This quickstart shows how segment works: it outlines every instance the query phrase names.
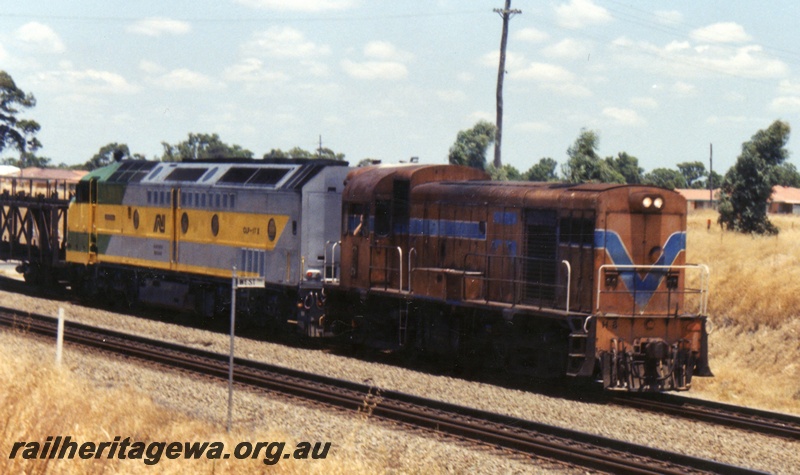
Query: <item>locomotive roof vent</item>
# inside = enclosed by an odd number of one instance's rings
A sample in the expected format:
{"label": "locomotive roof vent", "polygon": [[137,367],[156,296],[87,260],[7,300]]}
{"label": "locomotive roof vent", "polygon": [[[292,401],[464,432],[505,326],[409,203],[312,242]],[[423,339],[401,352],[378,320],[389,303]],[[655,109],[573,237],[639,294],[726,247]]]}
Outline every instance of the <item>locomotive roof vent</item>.
{"label": "locomotive roof vent", "polygon": [[645,192],[640,193],[635,193],[631,195],[630,202],[631,210],[643,212],[660,212],[664,206],[664,200],[662,195]]}

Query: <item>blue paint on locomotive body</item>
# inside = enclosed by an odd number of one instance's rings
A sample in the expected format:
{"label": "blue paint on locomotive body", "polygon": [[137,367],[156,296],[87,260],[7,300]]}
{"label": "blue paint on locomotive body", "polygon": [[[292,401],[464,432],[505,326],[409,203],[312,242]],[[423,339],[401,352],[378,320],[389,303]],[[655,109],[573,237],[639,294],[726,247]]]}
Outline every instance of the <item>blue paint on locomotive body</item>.
{"label": "blue paint on locomotive body", "polygon": [[[596,229],[594,236],[594,244],[596,249],[604,249],[614,265],[620,267],[619,276],[635,300],[636,305],[641,308],[647,305],[667,273],[665,269],[652,269],[644,275],[633,269],[628,269],[624,267],[635,265],[625,245],[620,237],[616,232]],[[662,248],[662,252],[653,266],[672,266],[680,253],[685,251],[686,245],[686,232],[676,232],[668,237]]]}
{"label": "blue paint on locomotive body", "polygon": [[486,240],[486,228],[485,223],[470,221],[448,220],[425,219],[413,218],[409,221],[409,234],[414,236],[454,238],[478,240]]}

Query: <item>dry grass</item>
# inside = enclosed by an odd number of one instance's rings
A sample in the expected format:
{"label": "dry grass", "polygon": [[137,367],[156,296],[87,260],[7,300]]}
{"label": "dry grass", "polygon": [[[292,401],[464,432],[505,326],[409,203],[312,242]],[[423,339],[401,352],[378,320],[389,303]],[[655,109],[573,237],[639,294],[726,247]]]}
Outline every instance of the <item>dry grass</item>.
{"label": "dry grass", "polygon": [[[770,220],[782,230],[777,237],[758,237],[723,231],[716,223],[716,212],[702,212],[690,215],[687,242],[687,261],[707,264],[711,271],[709,314],[714,328],[709,340],[711,365],[716,377],[710,379],[696,378],[693,385],[696,392],[740,404],[758,406],[790,412],[800,413],[800,301],[800,217],[774,216]],[[706,226],[711,219],[711,228]]]}
{"label": "dry grass", "polygon": [[[187,460],[183,459],[169,460],[163,455],[156,465],[147,465],[141,460],[125,460],[102,458],[82,461],[77,455],[74,460],[24,460],[19,453],[14,460],[8,458],[15,441],[35,441],[43,444],[48,436],[68,435],[77,443],[113,441],[116,436],[146,443],[168,441],[219,441],[225,443],[225,451],[231,451],[238,442],[277,441],[286,442],[284,453],[292,452],[297,441],[279,432],[233,432],[229,434],[220,428],[156,406],[150,399],[133,389],[106,389],[89,387],[87,383],[69,372],[15,353],[8,347],[0,345],[0,377],[3,382],[0,397],[0,473],[42,474],[47,473],[86,474],[115,473],[204,473],[213,474],[270,472],[279,474],[312,473],[324,474],[378,473],[407,456],[401,449],[388,449],[383,453],[375,453],[369,458],[354,456],[358,438],[355,434],[352,441],[333,441],[334,445],[325,460],[281,460],[275,465],[263,465],[263,458],[243,460]],[[429,467],[433,473],[443,473],[441,467]]]}

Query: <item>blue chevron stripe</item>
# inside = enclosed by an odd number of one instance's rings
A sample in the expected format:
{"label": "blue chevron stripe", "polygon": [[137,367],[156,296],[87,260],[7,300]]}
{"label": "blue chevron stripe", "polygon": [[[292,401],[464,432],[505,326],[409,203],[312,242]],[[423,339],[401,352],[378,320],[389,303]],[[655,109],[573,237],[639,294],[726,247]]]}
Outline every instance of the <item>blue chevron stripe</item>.
{"label": "blue chevron stripe", "polygon": [[[642,276],[636,271],[620,271],[620,278],[624,283],[629,292],[634,295],[637,306],[643,308],[649,302],[666,274],[660,270],[653,270]],[[630,266],[634,264],[629,253],[617,232],[596,229],[594,236],[595,249],[605,249],[613,264],[619,266]],[[662,248],[662,253],[653,265],[660,266],[668,266],[673,264],[680,253],[686,250],[686,232],[676,232],[669,236]]]}

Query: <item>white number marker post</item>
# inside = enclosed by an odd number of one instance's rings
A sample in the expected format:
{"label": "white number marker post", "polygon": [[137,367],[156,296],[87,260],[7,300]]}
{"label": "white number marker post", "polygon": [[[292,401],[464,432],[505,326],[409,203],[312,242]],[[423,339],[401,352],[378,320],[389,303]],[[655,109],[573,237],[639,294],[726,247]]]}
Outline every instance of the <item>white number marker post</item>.
{"label": "white number marker post", "polygon": [[245,277],[241,278],[237,277],[236,268],[234,265],[232,275],[231,311],[230,322],[230,343],[229,366],[228,399],[227,431],[230,432],[232,425],[233,387],[234,354],[236,299],[237,289],[242,288],[264,288],[265,284],[265,279],[261,277]]}

